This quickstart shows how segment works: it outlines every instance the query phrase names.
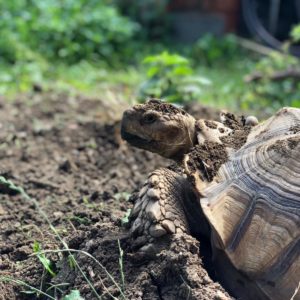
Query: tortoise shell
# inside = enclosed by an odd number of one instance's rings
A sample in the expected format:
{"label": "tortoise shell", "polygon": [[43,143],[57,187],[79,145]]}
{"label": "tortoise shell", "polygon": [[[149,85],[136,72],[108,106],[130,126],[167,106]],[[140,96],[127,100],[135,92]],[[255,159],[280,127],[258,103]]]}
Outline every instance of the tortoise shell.
{"label": "tortoise shell", "polygon": [[[248,136],[246,144],[237,151],[229,155],[229,159],[219,170],[213,182],[207,184],[205,190],[200,192],[205,196],[201,199],[201,206],[212,228],[212,244],[218,248],[223,250],[235,268],[247,275],[251,279],[255,281],[259,289],[270,299],[278,300],[286,299],[286,294],[292,297],[299,283],[300,277],[300,122],[300,109],[292,108],[283,108],[277,114],[254,128]],[[296,295],[294,299],[300,299],[300,294]]]}

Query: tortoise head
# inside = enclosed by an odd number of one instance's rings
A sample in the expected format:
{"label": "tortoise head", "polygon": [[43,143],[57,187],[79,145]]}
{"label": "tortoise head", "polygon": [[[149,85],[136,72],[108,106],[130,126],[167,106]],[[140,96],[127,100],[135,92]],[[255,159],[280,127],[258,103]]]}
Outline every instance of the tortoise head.
{"label": "tortoise head", "polygon": [[168,103],[165,103],[156,99],[152,99],[144,104],[138,104],[129,109],[124,112],[122,121],[121,132],[122,138],[134,146],[143,149],[159,154],[164,157],[176,160],[182,159],[183,155],[189,151],[194,144],[196,139],[195,128],[195,119],[183,110]]}

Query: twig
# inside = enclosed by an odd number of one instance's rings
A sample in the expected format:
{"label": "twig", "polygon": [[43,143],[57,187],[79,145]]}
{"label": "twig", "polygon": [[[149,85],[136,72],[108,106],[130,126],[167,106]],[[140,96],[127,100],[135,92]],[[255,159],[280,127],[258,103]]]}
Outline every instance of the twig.
{"label": "twig", "polygon": [[260,80],[264,78],[267,78],[273,81],[280,81],[286,79],[291,79],[300,80],[300,70],[298,69],[290,69],[286,70],[280,71],[275,72],[269,76],[265,76],[260,72],[255,72],[251,74],[246,76],[244,80],[246,83],[255,82]]}
{"label": "twig", "polygon": [[269,55],[271,51],[276,51],[276,50],[262,45],[250,40],[244,38],[238,37],[237,40],[239,45],[246,49],[256,52],[263,55]]}

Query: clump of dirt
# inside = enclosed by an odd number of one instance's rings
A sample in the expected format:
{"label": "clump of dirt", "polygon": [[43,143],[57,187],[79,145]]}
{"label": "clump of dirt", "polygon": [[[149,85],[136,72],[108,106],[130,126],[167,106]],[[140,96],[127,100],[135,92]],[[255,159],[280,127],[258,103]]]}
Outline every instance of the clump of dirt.
{"label": "clump of dirt", "polygon": [[[228,152],[227,148],[232,148],[236,150],[240,149],[246,142],[249,134],[251,130],[251,126],[245,126],[244,117],[238,117],[233,114],[229,113],[222,113],[221,118],[225,126],[226,126],[232,129],[232,132],[227,136],[220,137],[222,144],[217,143],[208,141],[201,145],[195,146],[189,154],[189,158],[187,162],[191,175],[198,171],[199,175],[203,177],[202,180],[212,181],[214,177],[217,173],[222,164],[224,164],[228,159]],[[205,125],[210,128],[214,129],[217,128],[217,124],[210,120],[205,120]]]}
{"label": "clump of dirt", "polygon": [[165,113],[173,115],[176,114],[180,114],[185,115],[186,113],[185,111],[168,103],[162,101],[158,99],[150,99],[149,101],[141,105],[135,107],[138,109],[145,111],[152,110],[159,112]]}
{"label": "clump of dirt", "polygon": [[224,118],[224,122],[223,120],[224,125],[232,129],[232,132],[227,136],[221,137],[220,139],[224,144],[226,146],[233,149],[237,150],[239,149],[246,143],[247,139],[252,127],[250,126],[246,126],[245,123],[245,119],[243,116],[239,117],[233,114],[229,113],[222,113],[223,116],[220,118]]}
{"label": "clump of dirt", "polygon": [[200,174],[204,177],[202,180],[212,181],[217,172],[222,164],[228,160],[228,155],[225,146],[221,144],[213,142],[207,142],[204,144],[195,146],[189,155],[189,158],[187,162],[189,169],[191,173],[195,173],[196,171],[200,171]]}
{"label": "clump of dirt", "polygon": [[269,149],[274,151],[284,157],[285,156],[289,153],[290,153],[290,150],[295,149],[298,145],[300,141],[299,135],[294,137],[292,137],[282,140],[277,140],[275,143],[271,145]]}
{"label": "clump of dirt", "polygon": [[300,125],[296,125],[292,127],[291,126],[290,131],[294,134],[296,134],[300,132]]}
{"label": "clump of dirt", "polygon": [[245,127],[241,130],[235,130],[230,134],[227,136],[221,137],[220,139],[223,143],[226,146],[232,148],[236,150],[240,149],[246,142],[247,140],[247,138],[251,130],[251,127],[247,126],[243,126]]}
{"label": "clump of dirt", "polygon": [[[100,262],[123,290],[127,299],[200,299],[226,299],[226,294],[219,284],[212,281],[201,264],[201,254],[198,250],[198,242],[190,236],[172,237],[169,247],[161,252],[155,261],[136,264],[135,253],[131,253],[125,230],[121,225],[121,220],[132,205],[128,200],[130,194],[138,190],[149,173],[158,167],[167,166],[169,162],[154,154],[130,147],[120,139],[119,118],[126,107],[125,103],[117,103],[115,107],[102,100],[51,92],[21,96],[11,104],[0,98],[0,152],[1,174],[22,188],[37,201],[39,208],[44,211],[55,228],[68,243],[69,248],[88,252]],[[27,287],[13,283],[9,278],[21,280],[59,299],[69,291],[78,289],[84,299],[97,299],[88,283],[84,280],[65,253],[50,252],[46,254],[56,275],[53,277],[45,271],[37,256],[33,256],[33,243],[39,243],[43,250],[52,250],[63,249],[63,246],[33,202],[14,193],[6,185],[2,185],[0,203],[0,300],[48,299],[38,293],[34,293]],[[112,299],[112,295],[120,295],[120,290],[100,265],[83,254],[75,253],[78,263],[89,279],[98,294],[103,294],[105,299]],[[118,238],[125,255],[122,260],[125,283],[123,288],[120,268]],[[52,283],[65,283],[60,292]]]}
{"label": "clump of dirt", "polygon": [[[130,239],[124,236],[124,232],[112,218],[109,222],[96,222],[93,227],[80,225],[77,229],[77,236],[68,241],[69,245],[76,249],[89,253],[100,262],[102,266],[82,253],[76,255],[76,259],[79,265],[83,266],[83,271],[88,274],[95,284],[96,289],[103,299],[109,299],[113,297],[131,299],[199,299],[230,299],[228,295],[219,285],[211,280],[201,265],[201,258],[199,261],[199,242],[189,235],[171,236],[167,247],[157,255],[156,260],[137,259],[137,253],[131,253]],[[79,271],[70,267],[66,256],[59,264],[60,271],[51,283],[55,284],[64,281],[73,282],[75,287],[78,287],[85,299],[96,299],[95,293],[90,288]],[[120,246],[125,253],[120,263]],[[118,238],[121,243],[119,247]]]}
{"label": "clump of dirt", "polygon": [[223,119],[223,121],[224,125],[234,130],[239,130],[244,127],[245,123],[245,119],[242,115],[242,117],[238,117],[235,115],[231,113],[225,112],[227,113],[222,112],[224,113],[221,113],[221,119]]}
{"label": "clump of dirt", "polygon": [[205,120],[204,122],[206,126],[210,128],[215,129],[218,127],[216,123],[210,120]]}

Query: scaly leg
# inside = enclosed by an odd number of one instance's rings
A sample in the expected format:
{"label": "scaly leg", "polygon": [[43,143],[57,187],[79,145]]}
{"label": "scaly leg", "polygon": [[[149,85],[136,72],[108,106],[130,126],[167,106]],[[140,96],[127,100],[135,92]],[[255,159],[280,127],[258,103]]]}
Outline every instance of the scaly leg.
{"label": "scaly leg", "polygon": [[168,235],[173,234],[177,234],[199,232],[204,229],[205,232],[208,228],[201,228],[202,221],[206,224],[200,206],[200,202],[190,183],[181,175],[166,168],[160,168],[151,173],[139,193],[138,198],[132,210],[130,218],[131,224],[130,230],[132,235],[133,241],[132,247],[147,255],[151,256],[159,251],[165,245]]}

